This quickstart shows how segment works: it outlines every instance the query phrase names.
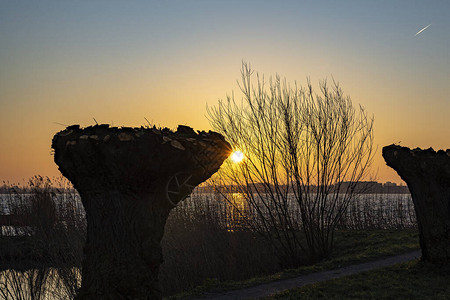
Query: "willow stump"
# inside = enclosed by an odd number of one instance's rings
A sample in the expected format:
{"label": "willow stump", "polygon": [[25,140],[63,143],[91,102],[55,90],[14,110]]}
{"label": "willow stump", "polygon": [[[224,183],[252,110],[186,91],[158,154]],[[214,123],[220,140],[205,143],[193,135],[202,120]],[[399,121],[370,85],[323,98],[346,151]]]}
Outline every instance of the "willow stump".
{"label": "willow stump", "polygon": [[422,251],[422,259],[435,264],[444,265],[450,265],[450,149],[444,151],[440,149],[437,153],[431,148],[426,150],[422,150],[418,148],[411,150],[408,148],[395,145],[391,145],[383,148],[383,156],[388,166],[393,168],[407,184],[411,194],[415,209],[417,221],[419,229],[420,243]]}
{"label": "willow stump", "polygon": [[190,194],[194,187],[207,179],[216,172],[230,153],[231,148],[221,135],[213,132],[195,132],[192,128],[180,125],[175,133],[169,129],[145,128],[111,128],[107,125],[97,125],[82,129],[77,125],[68,127],[54,136],[51,147],[55,150],[54,158],[62,174],[70,180],[79,193],[86,212],[87,224],[87,239],[82,266],[82,285],[76,299],[157,299],[161,297],[158,281],[159,266],[162,262],[162,251],[160,245],[169,211]]}

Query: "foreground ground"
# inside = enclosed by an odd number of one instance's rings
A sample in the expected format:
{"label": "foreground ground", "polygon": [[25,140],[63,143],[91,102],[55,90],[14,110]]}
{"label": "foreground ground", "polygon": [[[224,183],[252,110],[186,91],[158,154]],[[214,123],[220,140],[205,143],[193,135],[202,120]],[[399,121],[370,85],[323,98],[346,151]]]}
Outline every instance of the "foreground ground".
{"label": "foreground ground", "polygon": [[450,269],[440,269],[425,263],[413,261],[350,276],[310,285],[301,288],[283,292],[267,299],[450,299]]}
{"label": "foreground ground", "polygon": [[320,263],[295,269],[285,270],[272,275],[260,277],[256,277],[243,281],[222,281],[215,279],[206,280],[203,285],[199,286],[191,291],[175,295],[170,297],[172,299],[179,299],[203,297],[207,295],[219,294],[227,291],[245,288],[280,280],[297,277],[303,275],[323,271],[337,269],[346,266],[382,259],[387,257],[407,253],[419,249],[418,238],[418,234],[416,230],[369,230],[353,231],[342,231],[337,234],[335,250],[330,258]]}
{"label": "foreground ground", "polygon": [[[365,263],[345,267],[331,270],[313,273],[296,277],[289,279],[281,280],[253,287],[220,294],[211,294],[206,298],[219,300],[240,299],[259,299],[279,293],[281,291],[292,289],[313,284],[319,282],[327,281],[334,278],[338,278],[355,274],[384,266],[389,266],[401,262],[416,260],[420,257],[420,251],[414,251],[414,252]],[[296,293],[294,293],[293,298],[298,299]]]}

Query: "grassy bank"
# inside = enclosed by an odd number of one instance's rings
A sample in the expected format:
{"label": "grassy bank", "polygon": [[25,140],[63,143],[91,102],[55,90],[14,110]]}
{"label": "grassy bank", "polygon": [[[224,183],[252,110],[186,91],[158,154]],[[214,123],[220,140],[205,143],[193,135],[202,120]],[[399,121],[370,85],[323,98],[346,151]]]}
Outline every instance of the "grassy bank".
{"label": "grassy bank", "polygon": [[450,299],[450,270],[439,269],[428,264],[414,261],[372,271],[306,286],[301,288],[281,293],[266,299]]}
{"label": "grassy bank", "polygon": [[418,239],[418,234],[416,230],[363,230],[359,231],[351,230],[338,231],[336,235],[336,244],[333,255],[328,259],[320,263],[295,269],[281,270],[269,275],[257,276],[241,281],[225,280],[221,280],[217,278],[209,278],[202,284],[189,291],[172,296],[170,299],[178,299],[187,298],[200,295],[206,292],[216,292],[247,287],[256,285],[276,280],[294,277],[299,275],[331,269],[353,264],[374,260],[385,257],[404,253],[415,250],[419,248]]}

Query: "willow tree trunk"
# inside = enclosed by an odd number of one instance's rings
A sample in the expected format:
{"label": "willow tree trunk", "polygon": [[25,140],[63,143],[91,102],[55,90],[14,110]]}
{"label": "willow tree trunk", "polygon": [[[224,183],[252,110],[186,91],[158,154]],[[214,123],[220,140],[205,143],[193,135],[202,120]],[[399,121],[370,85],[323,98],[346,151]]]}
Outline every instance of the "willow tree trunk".
{"label": "willow tree trunk", "polygon": [[169,211],[190,194],[193,188],[210,177],[219,168],[230,152],[230,146],[221,135],[213,132],[196,132],[187,126],[179,126],[175,133],[168,129],[144,128],[111,128],[107,125],[98,125],[82,129],[77,125],[68,127],[54,136],[52,146],[55,151],[54,159],[62,174],[70,180],[79,193],[86,212],[87,222],[87,239],[82,266],[82,285],[76,299],[157,299],[161,297],[158,281],[159,266],[162,262],[162,253],[160,245]]}
{"label": "willow tree trunk", "polygon": [[422,259],[435,264],[442,264],[446,265],[450,264],[450,149],[445,151],[441,150],[436,152],[432,149],[422,150],[418,148],[411,150],[408,148],[395,145],[391,145],[383,148],[383,156],[388,166],[393,168],[407,184],[411,194],[415,209],[419,230],[422,253]]}

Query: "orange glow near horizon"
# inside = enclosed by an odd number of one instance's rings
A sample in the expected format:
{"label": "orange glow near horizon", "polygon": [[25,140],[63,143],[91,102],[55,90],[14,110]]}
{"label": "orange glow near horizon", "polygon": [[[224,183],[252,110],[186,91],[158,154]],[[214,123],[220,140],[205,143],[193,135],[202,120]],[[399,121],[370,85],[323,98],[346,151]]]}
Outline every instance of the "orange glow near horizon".
{"label": "orange glow near horizon", "polygon": [[[277,74],[292,84],[305,85],[308,77],[313,85],[326,78],[339,82],[345,94],[350,96],[355,107],[362,105],[374,118],[374,143],[378,149],[372,168],[378,182],[402,182],[395,171],[387,167],[381,155],[381,147],[395,143],[409,147],[450,149],[448,115],[450,108],[450,60],[448,54],[448,30],[450,21],[442,11],[449,11],[450,4],[445,1],[431,5],[425,2],[413,6],[379,5],[368,1],[331,3],[288,1],[282,6],[274,1],[256,5],[251,1],[236,2],[220,1],[159,2],[157,6],[151,1],[136,1],[129,4],[68,1],[63,2],[51,0],[37,3],[0,0],[0,129],[0,181],[21,182],[35,175],[54,177],[60,174],[51,154],[50,146],[53,135],[68,125],[79,124],[83,127],[95,124],[93,117],[100,124],[137,127],[148,125],[145,118],[155,125],[174,129],[180,124],[199,130],[211,130],[206,108],[234,93],[239,102],[241,94],[236,82],[240,77],[241,62],[245,61],[268,82]],[[430,23],[434,24],[417,36],[413,35]],[[422,21],[412,20],[410,16],[419,16]]]}

